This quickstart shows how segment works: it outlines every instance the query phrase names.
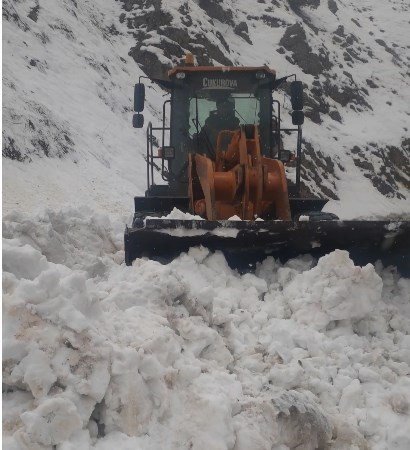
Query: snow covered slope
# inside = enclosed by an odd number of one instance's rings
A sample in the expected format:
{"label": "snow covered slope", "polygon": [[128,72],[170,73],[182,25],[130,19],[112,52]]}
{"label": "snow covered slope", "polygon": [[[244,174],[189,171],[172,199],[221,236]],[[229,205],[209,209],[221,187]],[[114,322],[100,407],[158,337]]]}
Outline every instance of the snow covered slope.
{"label": "snow covered slope", "polygon": [[[144,132],[131,128],[133,84],[142,73],[127,54],[131,44],[120,31],[122,27],[118,19],[121,10],[114,1],[40,1],[5,1],[3,9],[4,43],[3,78],[3,172],[4,206],[6,210],[18,209],[31,210],[48,206],[58,207],[64,204],[90,204],[115,213],[131,212],[133,195],[144,192],[145,185],[145,163],[143,158],[145,142]],[[150,89],[146,115],[147,121],[155,117],[162,94]]]}
{"label": "snow covered slope", "polygon": [[[331,0],[275,1],[245,1],[122,0],[72,1],[5,0],[3,9],[4,35],[3,183],[5,208],[32,210],[39,206],[87,203],[116,214],[131,211],[133,194],[141,194],[145,187],[144,164],[145,140],[144,131],[130,128],[132,87],[140,74],[161,75],[189,49],[195,54],[199,63],[258,65],[266,64],[277,69],[279,76],[295,72],[306,85],[307,97],[303,177],[306,191],[335,199],[327,208],[344,218],[409,213],[410,152],[408,127],[409,115],[409,60],[410,36],[406,33],[408,5],[400,0],[392,0],[380,3]],[[163,99],[157,88],[147,90],[148,104],[144,120],[157,122]]]}
{"label": "snow covered slope", "polygon": [[101,215],[91,215],[91,211],[70,209],[58,213],[50,211],[39,216],[14,213],[5,217],[3,252],[4,273],[3,382],[5,386],[3,409],[4,448],[8,450],[35,449],[81,450],[85,449],[198,450],[339,449],[409,449],[410,403],[409,302],[410,280],[399,278],[393,270],[355,267],[346,252],[336,251],[322,258],[316,267],[309,257],[294,259],[283,266],[269,257],[253,274],[239,275],[228,267],[222,255],[195,248],[166,266],[149,260],[137,260],[133,267],[123,266],[122,227]]}

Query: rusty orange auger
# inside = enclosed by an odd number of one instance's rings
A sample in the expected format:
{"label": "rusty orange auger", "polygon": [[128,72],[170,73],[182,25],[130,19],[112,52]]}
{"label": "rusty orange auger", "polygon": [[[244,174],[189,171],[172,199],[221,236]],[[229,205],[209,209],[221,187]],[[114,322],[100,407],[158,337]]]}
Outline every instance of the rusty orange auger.
{"label": "rusty orange auger", "polygon": [[[291,220],[287,183],[284,166],[281,161],[264,157],[261,153],[258,126],[248,125],[235,131],[225,130],[221,131],[218,136],[215,161],[201,154],[195,153],[189,155],[189,187],[190,209],[209,220],[225,220],[235,215],[244,220],[253,220],[257,217],[264,217],[270,215],[281,220]],[[230,137],[230,141],[225,152],[222,148],[222,143],[225,137]]]}

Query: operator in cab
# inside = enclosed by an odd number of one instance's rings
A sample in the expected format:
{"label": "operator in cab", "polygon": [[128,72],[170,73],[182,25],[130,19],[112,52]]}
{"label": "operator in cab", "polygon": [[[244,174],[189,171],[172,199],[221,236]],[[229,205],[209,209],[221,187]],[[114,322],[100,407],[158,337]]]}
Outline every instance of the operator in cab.
{"label": "operator in cab", "polygon": [[233,131],[238,129],[240,122],[239,118],[235,116],[235,103],[233,98],[226,96],[220,97],[216,100],[216,110],[211,111],[202,128],[198,135],[193,138],[198,140],[199,152],[212,157],[216,150],[217,138],[220,131],[225,130],[229,130]]}

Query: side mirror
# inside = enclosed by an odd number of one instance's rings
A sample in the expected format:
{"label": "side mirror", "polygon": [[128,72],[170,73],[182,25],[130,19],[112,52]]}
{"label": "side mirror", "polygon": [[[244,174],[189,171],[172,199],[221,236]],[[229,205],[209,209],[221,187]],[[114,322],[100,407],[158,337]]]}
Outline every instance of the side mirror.
{"label": "side mirror", "polygon": [[136,83],[134,89],[134,111],[139,113],[143,111],[144,110],[145,94],[145,85],[141,83]]}
{"label": "side mirror", "polygon": [[302,111],[297,110],[292,112],[292,124],[295,125],[302,125],[304,122],[304,115],[303,111]]}
{"label": "side mirror", "polygon": [[134,114],[133,117],[132,124],[134,128],[142,128],[144,125],[144,117],[143,115],[138,113],[139,114]]}
{"label": "side mirror", "polygon": [[303,85],[301,81],[292,81],[290,85],[291,102],[293,111],[294,110],[302,110],[303,108]]}

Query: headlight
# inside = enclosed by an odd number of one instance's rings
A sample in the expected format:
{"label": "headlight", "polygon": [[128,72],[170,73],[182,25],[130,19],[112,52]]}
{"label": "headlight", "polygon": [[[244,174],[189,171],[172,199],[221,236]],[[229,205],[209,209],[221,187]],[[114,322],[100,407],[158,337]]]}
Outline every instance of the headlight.
{"label": "headlight", "polygon": [[185,77],[185,73],[183,72],[179,72],[176,74],[176,78],[179,79],[184,79]]}
{"label": "headlight", "polygon": [[267,75],[263,72],[257,72],[256,74],[256,78],[259,79],[264,79],[266,76]]}

